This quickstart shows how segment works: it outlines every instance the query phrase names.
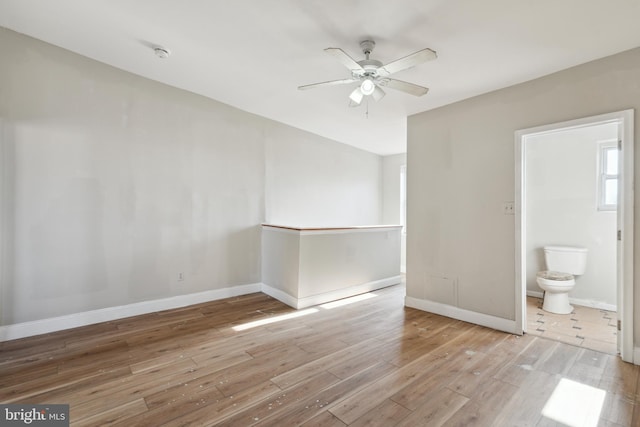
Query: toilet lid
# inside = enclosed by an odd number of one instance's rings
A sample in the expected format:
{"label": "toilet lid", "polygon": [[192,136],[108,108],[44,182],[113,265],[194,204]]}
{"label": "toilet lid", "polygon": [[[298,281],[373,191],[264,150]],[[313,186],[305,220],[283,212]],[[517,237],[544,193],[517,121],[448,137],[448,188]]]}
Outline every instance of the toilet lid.
{"label": "toilet lid", "polygon": [[562,272],[552,271],[541,271],[537,273],[537,277],[538,277],[549,280],[564,281],[573,280],[574,278],[575,277],[571,274]]}

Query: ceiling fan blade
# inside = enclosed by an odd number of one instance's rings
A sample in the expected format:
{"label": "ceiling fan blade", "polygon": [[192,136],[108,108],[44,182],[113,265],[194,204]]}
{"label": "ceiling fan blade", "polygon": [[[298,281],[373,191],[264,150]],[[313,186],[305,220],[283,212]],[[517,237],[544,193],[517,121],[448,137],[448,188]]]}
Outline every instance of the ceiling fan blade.
{"label": "ceiling fan blade", "polygon": [[376,86],[373,93],[372,92],[372,96],[376,102],[383,98],[386,94],[380,87],[376,85]]}
{"label": "ceiling fan blade", "polygon": [[350,56],[341,49],[339,48],[326,48],[325,51],[335,57],[344,65],[350,70],[364,71],[361,65],[359,64]]}
{"label": "ceiling fan blade", "polygon": [[317,83],[307,85],[299,86],[298,89],[300,90],[304,90],[318,87],[327,86],[346,84],[352,83],[358,81],[357,79],[343,79],[339,80],[336,80]]}
{"label": "ceiling fan blade", "polygon": [[379,76],[387,76],[397,72],[411,68],[426,61],[438,58],[436,52],[430,49],[424,49],[384,65],[377,70]]}
{"label": "ceiling fan blade", "polygon": [[351,105],[351,103],[350,102],[350,106],[357,106],[361,103],[364,96],[359,86],[349,95],[351,102],[356,105]]}
{"label": "ceiling fan blade", "polygon": [[386,78],[378,84],[416,96],[421,96],[426,94],[429,90],[428,88],[411,83],[394,79]]}

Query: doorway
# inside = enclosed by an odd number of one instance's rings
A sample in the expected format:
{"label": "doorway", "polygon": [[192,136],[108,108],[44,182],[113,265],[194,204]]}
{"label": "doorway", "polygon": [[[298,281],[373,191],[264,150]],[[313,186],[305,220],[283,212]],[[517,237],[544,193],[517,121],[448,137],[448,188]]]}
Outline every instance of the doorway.
{"label": "doorway", "polygon": [[[539,247],[548,244],[589,247],[592,269],[585,272],[584,285],[580,288],[580,277],[570,297],[575,296],[573,305],[596,301],[592,306],[603,310],[617,308],[617,350],[624,361],[633,362],[633,190],[633,110],[623,111],[516,131],[516,323],[521,332],[527,332],[527,293],[531,296],[542,296],[535,284],[535,271],[544,269],[543,252]],[[581,167],[582,171],[592,172],[593,197],[576,187],[576,197],[561,194],[561,185],[544,188],[540,183],[553,174],[548,171],[537,174],[532,173],[537,164],[551,166],[540,156],[553,156],[551,150],[560,149],[561,145],[553,146],[557,141],[574,141],[562,146],[568,149],[581,134],[593,134],[596,141],[591,143],[591,151],[581,148],[583,158],[591,156],[595,161]],[[601,156],[617,154],[619,176],[606,176],[600,182],[596,175],[598,164],[595,160],[602,161]],[[573,154],[558,152],[556,157],[551,157],[561,169],[563,160],[568,166],[575,161],[579,161],[577,152]],[[593,263],[607,254],[609,258],[609,279],[603,279],[604,264],[601,272],[593,268]],[[617,190],[612,197],[617,200],[617,210],[611,210],[611,193],[606,200],[599,196],[606,188],[610,193],[617,183]],[[583,184],[586,179],[569,175],[563,181],[565,188],[571,180]],[[584,209],[587,204],[597,212],[585,213],[578,221],[577,210]],[[597,288],[603,280],[609,280],[611,289]],[[598,229],[611,235],[598,237]],[[562,218],[567,226],[553,220]],[[618,149],[612,153],[611,143]],[[592,299],[589,292],[595,293]]]}

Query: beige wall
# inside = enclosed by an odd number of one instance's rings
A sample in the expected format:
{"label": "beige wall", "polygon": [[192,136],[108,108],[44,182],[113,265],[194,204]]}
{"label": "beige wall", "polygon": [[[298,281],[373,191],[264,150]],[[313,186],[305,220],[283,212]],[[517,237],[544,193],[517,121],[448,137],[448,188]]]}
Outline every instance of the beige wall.
{"label": "beige wall", "polygon": [[303,308],[349,297],[400,283],[400,226],[330,229],[290,229],[267,226],[263,227],[262,243],[263,263],[263,284],[262,291],[295,308]]}
{"label": "beige wall", "polygon": [[382,175],[381,157],[343,144],[331,143],[327,140],[313,134],[273,122],[266,137],[266,223],[304,227],[321,226],[377,225],[381,219],[382,201],[381,183]]}
{"label": "beige wall", "polygon": [[[439,295],[449,295],[449,288],[457,287],[457,293],[451,301],[460,308],[511,320],[515,319],[515,237],[514,216],[502,215],[502,202],[514,200],[514,132],[522,129],[610,112],[640,107],[640,48],[576,67],[535,80],[409,117],[408,122],[408,196],[409,200],[408,223],[407,295],[414,298],[441,302]],[[636,239],[635,274],[640,274],[640,239]],[[640,342],[640,319],[635,316],[635,343]],[[635,211],[636,236],[640,235],[640,212]],[[635,305],[640,308],[640,289],[635,285]],[[638,116],[636,112],[635,140],[640,141]],[[636,187],[640,169],[636,168]],[[640,153],[636,149],[636,163]]]}
{"label": "beige wall", "polygon": [[381,210],[380,157],[230,107],[221,103],[130,74],[5,29],[0,29],[0,162],[1,168],[0,251],[0,325],[4,325],[261,282],[260,225],[267,217],[274,221],[316,222],[317,209],[333,223],[379,223]]}

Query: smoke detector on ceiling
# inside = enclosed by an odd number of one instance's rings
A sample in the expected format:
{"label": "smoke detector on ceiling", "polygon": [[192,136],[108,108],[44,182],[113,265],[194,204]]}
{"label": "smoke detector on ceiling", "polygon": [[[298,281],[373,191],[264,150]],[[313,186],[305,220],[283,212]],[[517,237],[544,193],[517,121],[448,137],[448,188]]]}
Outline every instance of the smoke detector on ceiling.
{"label": "smoke detector on ceiling", "polygon": [[170,55],[170,51],[167,49],[163,47],[159,46],[155,47],[154,48],[154,52],[159,58],[164,59],[168,58]]}

